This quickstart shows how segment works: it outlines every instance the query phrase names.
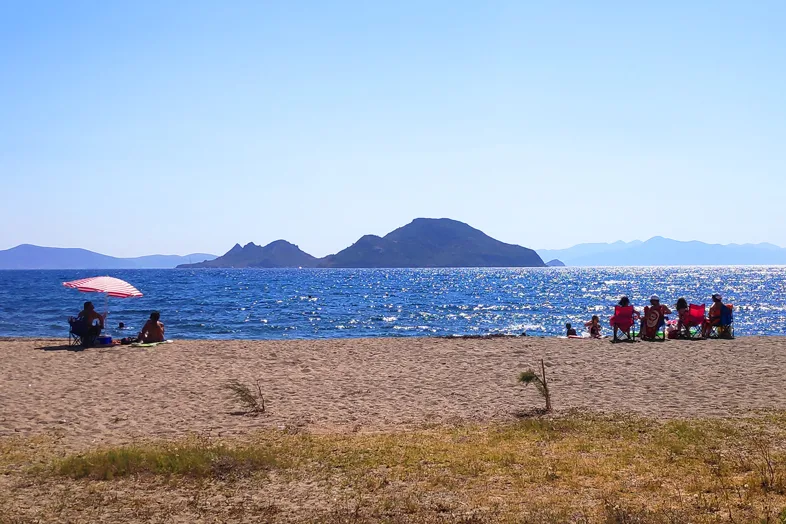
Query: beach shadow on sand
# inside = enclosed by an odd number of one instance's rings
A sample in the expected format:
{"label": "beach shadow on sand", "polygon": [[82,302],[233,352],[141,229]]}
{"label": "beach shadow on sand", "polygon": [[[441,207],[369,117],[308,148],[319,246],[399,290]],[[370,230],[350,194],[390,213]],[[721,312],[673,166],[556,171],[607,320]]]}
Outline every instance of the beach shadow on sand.
{"label": "beach shadow on sand", "polygon": [[79,346],[74,346],[67,343],[63,344],[50,346],[45,346],[37,347],[34,349],[45,351],[67,351],[80,352],[85,350],[86,348]]}

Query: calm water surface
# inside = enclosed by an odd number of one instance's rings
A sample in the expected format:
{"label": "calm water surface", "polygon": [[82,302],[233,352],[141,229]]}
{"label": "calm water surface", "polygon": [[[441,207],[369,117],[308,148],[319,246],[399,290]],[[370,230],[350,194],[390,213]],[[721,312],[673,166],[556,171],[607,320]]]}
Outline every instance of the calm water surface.
{"label": "calm water surface", "polygon": [[[712,292],[721,291],[726,302],[735,304],[735,328],[738,335],[786,335],[786,267],[746,267],[680,268],[452,269],[382,270],[375,269],[237,270],[123,270],[107,272],[133,284],[146,295],[138,299],[109,299],[109,327],[123,321],[132,333],[140,328],[152,309],[160,310],[170,338],[263,339],[401,336],[444,336],[526,332],[531,335],[562,335],[565,322],[579,324],[597,313],[606,322],[619,295],[627,294],[638,307],[654,292],[667,304],[673,304],[680,295],[695,303],[707,303]],[[107,273],[99,271],[0,271],[0,336],[66,337],[68,316],[77,314],[83,301],[91,299],[102,312],[105,304],[102,295],[80,293],[63,287],[61,282]],[[109,330],[113,336],[130,334]]]}

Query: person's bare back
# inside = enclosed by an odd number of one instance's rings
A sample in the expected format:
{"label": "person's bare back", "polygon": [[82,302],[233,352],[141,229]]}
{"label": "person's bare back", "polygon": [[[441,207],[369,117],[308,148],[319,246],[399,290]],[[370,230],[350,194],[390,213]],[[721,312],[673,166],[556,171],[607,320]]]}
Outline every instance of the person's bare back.
{"label": "person's bare back", "polygon": [[149,320],[145,324],[139,334],[138,339],[141,343],[163,342],[165,339],[165,331],[164,324],[160,320],[160,314],[158,311],[154,311],[151,315]]}

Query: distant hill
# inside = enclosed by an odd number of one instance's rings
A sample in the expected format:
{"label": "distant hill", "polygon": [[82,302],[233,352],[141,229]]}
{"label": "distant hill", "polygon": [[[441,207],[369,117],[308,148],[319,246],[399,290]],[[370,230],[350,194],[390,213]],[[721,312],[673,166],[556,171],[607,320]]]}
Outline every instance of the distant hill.
{"label": "distant hill", "polygon": [[101,254],[80,248],[62,248],[44,247],[27,244],[23,244],[7,250],[0,250],[0,269],[162,269],[173,268],[185,262],[213,259],[215,255],[199,253],[184,256],[172,255],[153,255],[131,258],[119,258]]}
{"label": "distant hill", "polygon": [[557,259],[553,259],[545,263],[549,267],[565,267],[565,265],[561,260]]}
{"label": "distant hill", "polygon": [[419,218],[407,225],[397,229],[383,237],[372,235],[363,236],[353,245],[333,255],[320,259],[319,267],[371,268],[456,267],[545,267],[542,259],[532,250],[521,246],[503,243],[464,223],[449,219],[433,219]]}
{"label": "distant hill", "polygon": [[627,243],[622,241],[609,244],[581,244],[564,250],[537,250],[543,258],[558,258],[570,266],[632,266],[689,265],[781,265],[786,264],[786,249],[768,243],[756,244],[709,244],[697,241],[678,241],[661,237],[654,237],[645,242],[637,241]]}
{"label": "distant hill", "polygon": [[545,260],[558,259],[569,265],[575,265],[572,260],[585,256],[589,256],[604,253],[610,253],[627,249],[643,243],[639,240],[628,243],[621,241],[611,243],[589,243],[579,244],[567,249],[547,250],[545,249],[537,250],[538,254]]}
{"label": "distant hill", "polygon": [[237,244],[224,255],[206,262],[179,265],[178,268],[283,268],[316,267],[318,259],[304,252],[295,245],[283,240],[278,240],[264,246],[249,243],[244,246]]}

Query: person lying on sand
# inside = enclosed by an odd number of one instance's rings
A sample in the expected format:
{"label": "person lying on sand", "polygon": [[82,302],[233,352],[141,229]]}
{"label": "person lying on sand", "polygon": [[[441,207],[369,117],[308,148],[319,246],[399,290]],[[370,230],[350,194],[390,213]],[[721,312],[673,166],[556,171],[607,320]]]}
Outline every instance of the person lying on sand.
{"label": "person lying on sand", "polygon": [[138,342],[145,343],[162,342],[166,339],[164,335],[165,331],[164,324],[160,320],[160,314],[157,310],[151,313],[150,318],[145,324],[138,336]]}

